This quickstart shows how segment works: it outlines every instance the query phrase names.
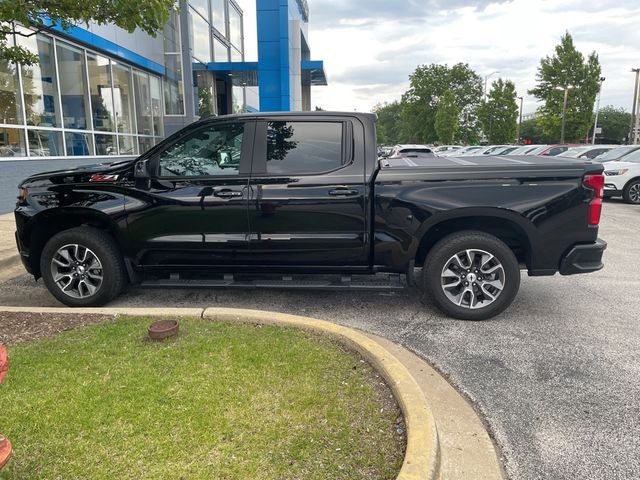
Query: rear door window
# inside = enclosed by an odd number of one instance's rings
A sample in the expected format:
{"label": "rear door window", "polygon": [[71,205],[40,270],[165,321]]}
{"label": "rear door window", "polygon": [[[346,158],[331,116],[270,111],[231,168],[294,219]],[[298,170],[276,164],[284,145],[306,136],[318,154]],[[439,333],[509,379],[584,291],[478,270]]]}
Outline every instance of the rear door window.
{"label": "rear door window", "polygon": [[342,167],[344,163],[343,135],[344,124],[340,122],[297,122],[273,121],[267,123],[267,150],[266,167],[267,173],[271,175],[286,174],[310,174],[328,172]]}

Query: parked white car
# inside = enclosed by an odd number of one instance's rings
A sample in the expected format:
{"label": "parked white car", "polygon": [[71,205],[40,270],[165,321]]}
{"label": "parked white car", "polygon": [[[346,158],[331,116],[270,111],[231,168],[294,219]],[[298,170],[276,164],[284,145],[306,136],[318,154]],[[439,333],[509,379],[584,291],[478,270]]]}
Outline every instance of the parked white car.
{"label": "parked white car", "polygon": [[624,161],[613,161],[605,163],[605,177],[604,194],[605,198],[612,197],[622,197],[624,201],[631,204],[640,205],[640,149],[624,157]]}
{"label": "parked white car", "polygon": [[410,153],[415,154],[433,154],[433,148],[429,146],[425,145],[409,144],[403,144],[401,145],[395,145],[389,157],[389,158],[393,158],[402,156]]}

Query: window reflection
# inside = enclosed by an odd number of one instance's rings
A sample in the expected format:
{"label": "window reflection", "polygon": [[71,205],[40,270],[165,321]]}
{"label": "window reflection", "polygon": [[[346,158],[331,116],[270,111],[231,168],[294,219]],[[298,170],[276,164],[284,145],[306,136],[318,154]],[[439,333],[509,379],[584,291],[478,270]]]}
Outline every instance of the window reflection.
{"label": "window reflection", "polygon": [[133,101],[131,81],[131,69],[123,65],[113,62],[113,92],[114,106],[117,122],[117,131],[120,133],[135,133],[132,122],[133,116]]}
{"label": "window reflection", "polygon": [[61,137],[61,133],[59,132],[48,130],[28,130],[28,139],[30,156],[40,157],[43,156],[63,156]]}
{"label": "window reflection", "polygon": [[269,122],[267,133],[267,172],[277,174],[299,174],[320,173],[337,169],[343,164],[342,145],[342,124],[327,122]]}
{"label": "window reflection", "polygon": [[118,155],[116,140],[116,136],[112,135],[95,134],[96,152],[97,155]]}
{"label": "window reflection", "polygon": [[110,131],[115,131],[115,117],[114,113],[112,87],[110,67],[110,60],[104,57],[88,53],[87,58],[90,86],[90,95],[93,114],[93,124],[95,130]]}
{"label": "window reflection", "polygon": [[26,156],[26,152],[24,136],[24,132],[25,131],[11,128],[0,128],[0,157],[21,157]]}
{"label": "window reflection", "polygon": [[18,44],[26,48],[38,56],[38,63],[30,66],[21,65],[21,70],[23,82],[23,93],[25,105],[27,125],[54,127],[58,126],[56,107],[57,101],[57,94],[54,53],[51,39],[43,35],[38,34],[27,38],[19,37]]}
{"label": "window reflection", "polygon": [[91,134],[83,133],[68,132],[65,134],[66,148],[66,155],[71,156],[84,156],[93,155],[93,139]]}
{"label": "window reflection", "polygon": [[12,63],[0,58],[0,122],[6,124],[22,124],[21,104],[19,96],[18,85],[18,76],[16,66]]}
{"label": "window reflection", "polygon": [[240,13],[231,5],[229,5],[229,39],[232,44],[233,45],[240,50],[242,50],[242,21]]}
{"label": "window reflection", "polygon": [[225,0],[211,0],[212,25],[224,36],[226,36],[226,23],[225,4]]}
{"label": "window reflection", "polygon": [[63,127],[77,129],[86,129],[90,126],[88,91],[86,73],[86,66],[84,54],[82,50],[75,48],[62,42],[58,41],[57,45],[58,71],[62,104]]}
{"label": "window reflection", "polygon": [[161,176],[201,176],[224,175],[235,175],[239,173],[239,169],[244,129],[244,124],[228,124],[226,125],[211,126],[200,130],[177,142],[160,155],[159,164]]}

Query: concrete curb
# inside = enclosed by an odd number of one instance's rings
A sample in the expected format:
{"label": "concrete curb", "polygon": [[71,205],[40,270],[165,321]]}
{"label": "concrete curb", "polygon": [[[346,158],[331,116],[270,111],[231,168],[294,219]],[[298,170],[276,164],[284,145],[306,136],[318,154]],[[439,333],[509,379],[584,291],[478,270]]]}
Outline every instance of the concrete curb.
{"label": "concrete curb", "polygon": [[438,435],[435,420],[421,388],[401,362],[378,342],[355,330],[325,321],[303,317],[270,312],[219,308],[166,309],[162,308],[59,308],[37,307],[32,308],[0,306],[0,312],[49,313],[148,316],[193,316],[210,319],[214,321],[231,321],[255,324],[266,324],[299,328],[334,336],[342,342],[360,353],[385,379],[391,388],[403,413],[407,430],[407,447],[403,464],[397,480],[436,480],[440,478],[440,455]]}

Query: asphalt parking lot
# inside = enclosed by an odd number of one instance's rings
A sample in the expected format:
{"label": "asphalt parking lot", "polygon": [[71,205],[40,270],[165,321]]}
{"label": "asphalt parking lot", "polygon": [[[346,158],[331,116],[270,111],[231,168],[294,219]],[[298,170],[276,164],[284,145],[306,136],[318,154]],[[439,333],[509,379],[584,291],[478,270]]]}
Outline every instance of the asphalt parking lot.
{"label": "asphalt parking lot", "polygon": [[[513,306],[501,316],[491,321],[474,323],[451,320],[407,294],[332,293],[260,291],[146,290],[135,288],[109,306],[181,307],[213,306],[252,308],[313,316],[371,332],[401,343],[429,361],[470,397],[484,416],[500,447],[508,474],[512,479],[640,479],[640,241],[640,208],[609,200],[605,207],[600,236],[609,242],[604,270],[595,274],[571,277],[523,278],[521,290]],[[60,306],[43,286],[25,275],[0,285],[0,305]]]}

